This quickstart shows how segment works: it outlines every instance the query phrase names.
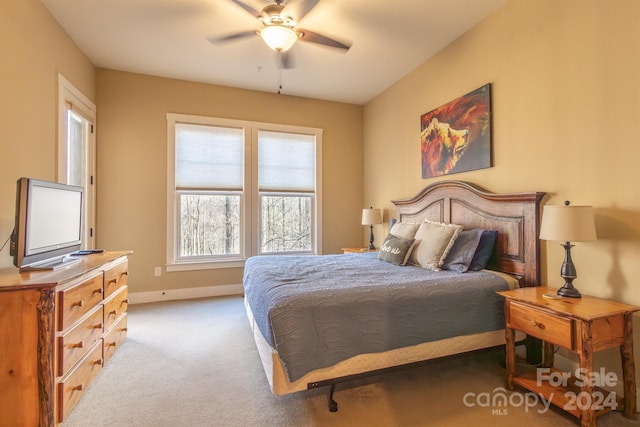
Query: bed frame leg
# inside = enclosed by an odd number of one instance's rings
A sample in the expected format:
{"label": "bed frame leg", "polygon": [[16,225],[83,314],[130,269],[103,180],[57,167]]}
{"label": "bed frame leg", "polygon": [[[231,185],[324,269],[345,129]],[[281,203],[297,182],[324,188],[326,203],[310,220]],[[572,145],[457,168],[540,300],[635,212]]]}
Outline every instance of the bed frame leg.
{"label": "bed frame leg", "polygon": [[337,412],[338,410],[338,403],[333,399],[333,395],[335,390],[335,384],[330,384],[328,399],[328,403],[329,411],[332,412]]}

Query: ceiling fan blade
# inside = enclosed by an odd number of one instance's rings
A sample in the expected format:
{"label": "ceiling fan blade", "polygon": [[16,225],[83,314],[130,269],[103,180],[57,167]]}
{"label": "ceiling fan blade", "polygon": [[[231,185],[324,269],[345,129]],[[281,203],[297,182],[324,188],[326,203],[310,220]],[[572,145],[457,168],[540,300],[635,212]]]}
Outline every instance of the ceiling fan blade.
{"label": "ceiling fan blade", "polygon": [[249,30],[244,32],[236,33],[224,36],[215,36],[207,37],[208,41],[214,44],[222,44],[233,41],[251,36],[255,36],[257,34],[255,30]]}
{"label": "ceiling fan blade", "polygon": [[230,0],[234,3],[257,18],[259,18],[262,16],[260,12],[255,10],[254,8],[239,0]]}
{"label": "ceiling fan blade", "polygon": [[285,8],[286,14],[291,16],[299,22],[318,4],[319,0],[302,0],[289,3]]}
{"label": "ceiling fan blade", "polygon": [[301,33],[300,40],[315,43],[346,50],[350,49],[352,43],[344,42],[344,43],[328,37],[312,31],[301,29],[297,29],[297,33]]}

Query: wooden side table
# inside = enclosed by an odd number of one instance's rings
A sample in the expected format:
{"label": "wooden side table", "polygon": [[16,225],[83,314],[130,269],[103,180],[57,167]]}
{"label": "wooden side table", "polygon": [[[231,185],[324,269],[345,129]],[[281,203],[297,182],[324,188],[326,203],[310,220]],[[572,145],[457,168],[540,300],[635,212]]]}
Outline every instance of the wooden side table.
{"label": "wooden side table", "polygon": [[[585,296],[579,299],[572,298],[548,299],[542,296],[546,293],[555,295],[557,289],[545,287],[530,287],[498,292],[505,297],[507,386],[513,391],[515,384],[543,396],[557,406],[579,418],[583,427],[596,426],[596,416],[612,411],[617,402],[616,396],[597,386],[606,384],[609,378],[601,372],[593,372],[593,352],[619,346],[622,362],[624,396],[621,402],[624,406],[624,417],[636,420],[636,391],[633,346],[632,317],[634,312],[640,311],[639,307],[600,298]],[[519,330],[544,341],[547,350],[554,344],[579,354],[579,366],[575,377],[552,368],[525,374],[516,373],[514,330]]]}
{"label": "wooden side table", "polygon": [[347,247],[345,248],[340,248],[342,249],[344,254],[357,253],[377,252],[378,251],[377,247],[376,249],[361,248],[355,247]]}

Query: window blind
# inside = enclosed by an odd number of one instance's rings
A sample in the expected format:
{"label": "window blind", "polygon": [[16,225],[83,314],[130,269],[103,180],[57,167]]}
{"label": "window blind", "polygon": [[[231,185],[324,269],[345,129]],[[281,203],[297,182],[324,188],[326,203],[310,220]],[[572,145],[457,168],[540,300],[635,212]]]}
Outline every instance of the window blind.
{"label": "window blind", "polygon": [[176,132],[176,159],[175,184],[177,189],[202,189],[243,190],[244,162],[244,132],[242,128],[232,128],[176,123],[175,128]]}
{"label": "window blind", "polygon": [[268,131],[258,131],[258,183],[260,191],[296,191],[313,192],[315,188],[315,135],[283,133]]}

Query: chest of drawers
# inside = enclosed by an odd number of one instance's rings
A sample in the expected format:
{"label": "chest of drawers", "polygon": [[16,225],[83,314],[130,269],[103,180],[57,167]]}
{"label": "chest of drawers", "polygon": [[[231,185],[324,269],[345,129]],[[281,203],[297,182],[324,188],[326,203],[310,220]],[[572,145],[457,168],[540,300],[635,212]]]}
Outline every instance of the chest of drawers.
{"label": "chest of drawers", "polygon": [[114,353],[125,338],[127,330],[128,280],[128,251],[88,255],[82,258],[81,263],[57,271],[19,273],[14,268],[0,269],[0,402],[0,425],[41,426],[53,426],[62,422],[100,372],[105,363]]}

